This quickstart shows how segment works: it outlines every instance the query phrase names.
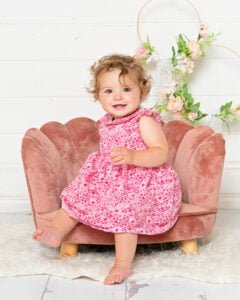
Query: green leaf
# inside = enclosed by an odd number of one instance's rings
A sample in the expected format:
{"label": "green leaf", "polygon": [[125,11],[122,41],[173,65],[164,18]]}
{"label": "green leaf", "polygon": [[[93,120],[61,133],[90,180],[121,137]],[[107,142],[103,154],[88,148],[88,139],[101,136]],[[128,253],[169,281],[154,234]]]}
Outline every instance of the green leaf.
{"label": "green leaf", "polygon": [[215,114],[215,116],[225,120],[230,116],[232,116],[232,111],[231,109],[232,105],[232,101],[231,101],[229,102],[228,102],[223,105],[221,105],[219,112],[220,113]]}
{"label": "green leaf", "polygon": [[182,35],[183,34],[179,34],[178,38],[177,38],[178,54],[185,54],[186,56],[190,56],[191,53],[189,49],[188,48],[187,43]]}
{"label": "green leaf", "polygon": [[198,112],[199,111],[200,103],[198,102],[199,103],[192,104],[190,108],[191,111],[194,112]]}
{"label": "green leaf", "polygon": [[171,61],[173,66],[175,67],[177,64],[176,54],[176,50],[175,49],[173,45],[171,49],[172,49],[172,56]]}
{"label": "green leaf", "polygon": [[147,40],[144,44],[143,42],[143,47],[151,53],[155,52],[155,50],[154,46],[151,45],[149,37],[147,35]]}
{"label": "green leaf", "polygon": [[159,113],[167,110],[167,103],[160,104],[156,103],[154,107]]}

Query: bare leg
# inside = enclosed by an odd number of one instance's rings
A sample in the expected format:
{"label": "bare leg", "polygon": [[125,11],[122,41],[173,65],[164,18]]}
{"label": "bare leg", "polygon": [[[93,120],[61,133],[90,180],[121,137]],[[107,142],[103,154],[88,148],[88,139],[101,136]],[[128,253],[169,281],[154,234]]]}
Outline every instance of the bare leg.
{"label": "bare leg", "polygon": [[42,229],[38,229],[33,233],[32,237],[37,240],[49,246],[56,248],[60,246],[62,240],[66,234],[67,234],[77,225],[78,221],[70,217],[65,210],[61,209],[59,209],[59,210],[49,226]]}
{"label": "bare leg", "polygon": [[136,250],[137,244],[138,235],[137,234],[127,233],[116,233],[115,235],[114,233],[115,241],[115,262],[113,266],[110,270],[107,276],[104,281],[104,284],[111,285],[111,284],[120,283],[122,282],[131,275],[132,271],[132,262],[133,262]]}

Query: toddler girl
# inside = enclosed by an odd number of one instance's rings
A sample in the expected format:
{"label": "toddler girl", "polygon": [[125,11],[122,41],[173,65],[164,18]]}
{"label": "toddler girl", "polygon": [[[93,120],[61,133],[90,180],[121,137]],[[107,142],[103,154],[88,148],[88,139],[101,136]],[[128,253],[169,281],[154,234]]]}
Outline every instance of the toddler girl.
{"label": "toddler girl", "polygon": [[92,66],[91,70],[93,75],[90,91],[100,103],[107,114],[98,121],[100,140],[100,151],[92,153],[81,168],[77,176],[70,185],[65,188],[61,194],[62,206],[53,220],[50,227],[36,230],[32,237],[52,247],[59,247],[64,236],[68,233],[80,222],[96,229],[114,233],[115,243],[115,262],[104,281],[105,284],[120,283],[131,274],[137,244],[138,234],[154,235],[162,233],[170,229],[175,223],[177,219],[181,201],[181,189],[178,177],[172,167],[166,163],[168,152],[168,145],[162,128],[162,124],[158,113],[148,109],[140,108],[140,104],[146,97],[150,89],[150,79],[145,73],[141,63],[133,57],[124,55],[111,55],[104,57]]}

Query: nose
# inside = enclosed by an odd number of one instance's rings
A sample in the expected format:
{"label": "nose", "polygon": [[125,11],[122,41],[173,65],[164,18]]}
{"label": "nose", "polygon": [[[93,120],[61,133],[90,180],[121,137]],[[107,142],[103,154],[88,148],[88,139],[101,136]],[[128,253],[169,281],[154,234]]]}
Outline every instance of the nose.
{"label": "nose", "polygon": [[115,91],[114,95],[114,99],[117,100],[121,100],[122,99],[122,95],[121,91]]}

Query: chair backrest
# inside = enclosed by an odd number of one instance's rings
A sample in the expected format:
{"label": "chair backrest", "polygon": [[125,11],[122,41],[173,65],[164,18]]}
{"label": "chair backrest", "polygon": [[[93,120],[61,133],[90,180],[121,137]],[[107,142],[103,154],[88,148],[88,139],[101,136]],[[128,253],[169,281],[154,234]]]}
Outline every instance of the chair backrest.
{"label": "chair backrest", "polygon": [[168,160],[173,166],[179,175],[183,189],[183,201],[188,203],[197,205],[206,208],[213,209],[217,207],[225,155],[225,142],[221,134],[215,132],[207,126],[194,127],[183,121],[172,121],[164,125],[164,130],[168,139],[170,151]]}

